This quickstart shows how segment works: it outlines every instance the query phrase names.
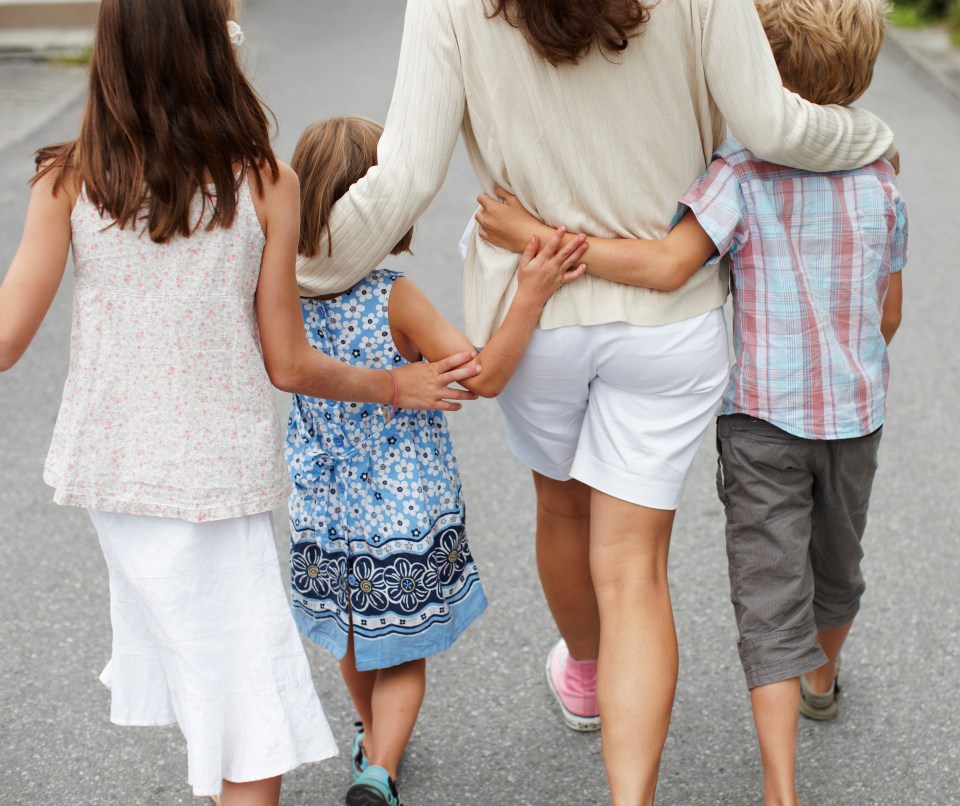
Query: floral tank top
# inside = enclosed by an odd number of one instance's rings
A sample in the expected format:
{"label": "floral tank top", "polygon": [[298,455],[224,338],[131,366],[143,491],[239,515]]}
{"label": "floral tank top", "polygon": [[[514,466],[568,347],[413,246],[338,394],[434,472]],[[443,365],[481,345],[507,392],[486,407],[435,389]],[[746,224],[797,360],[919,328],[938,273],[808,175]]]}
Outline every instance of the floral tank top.
{"label": "floral tank top", "polygon": [[[204,220],[193,234],[158,245],[139,229],[120,229],[81,194],[71,215],[75,278],[69,371],[44,473],[45,480],[55,489],[55,502],[105,511],[179,518],[195,522],[254,514],[283,505],[289,490],[271,384],[263,364],[254,305],[264,238],[246,180],[239,189],[237,217],[232,227],[205,231]],[[195,216],[202,215],[198,193]]]}

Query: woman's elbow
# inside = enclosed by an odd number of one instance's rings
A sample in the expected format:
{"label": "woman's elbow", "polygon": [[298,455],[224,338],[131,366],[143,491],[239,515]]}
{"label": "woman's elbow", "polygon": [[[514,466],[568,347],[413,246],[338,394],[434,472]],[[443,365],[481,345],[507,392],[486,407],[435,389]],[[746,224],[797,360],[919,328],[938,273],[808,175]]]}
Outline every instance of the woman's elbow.
{"label": "woman's elbow", "polygon": [[734,132],[735,137],[755,156],[761,160],[780,165],[791,165],[805,134],[803,126],[799,124],[794,126],[787,125],[784,113],[778,109],[755,109],[755,117],[748,131]]}

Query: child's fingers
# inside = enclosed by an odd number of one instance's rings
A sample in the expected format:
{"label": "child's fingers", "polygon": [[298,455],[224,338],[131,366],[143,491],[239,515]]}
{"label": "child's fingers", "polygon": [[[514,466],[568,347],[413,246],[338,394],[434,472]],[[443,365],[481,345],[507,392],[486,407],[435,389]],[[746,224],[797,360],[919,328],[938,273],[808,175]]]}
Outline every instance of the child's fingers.
{"label": "child's fingers", "polygon": [[[483,191],[477,198],[477,202],[485,212],[491,205],[500,203],[497,199],[492,197]],[[476,215],[480,215],[479,211]]]}
{"label": "child's fingers", "polygon": [[494,192],[497,198],[504,203],[511,205],[518,202],[517,196],[508,192],[500,186],[495,186]]}
{"label": "child's fingers", "polygon": [[520,258],[520,266],[524,266],[536,257],[540,248],[540,241],[537,235],[532,236]]}
{"label": "child's fingers", "polygon": [[585,235],[578,235],[560,248],[553,257],[548,256],[551,267],[558,269],[577,264],[589,246]]}
{"label": "child's fingers", "polygon": [[538,254],[545,262],[554,259],[559,253],[563,247],[563,239],[567,232],[566,226],[559,226],[550,238],[540,249]]}
{"label": "child's fingers", "polygon": [[462,409],[462,405],[460,404],[450,402],[442,400],[437,403],[434,410],[454,412]]}
{"label": "child's fingers", "polygon": [[[449,356],[432,363],[432,368],[443,385],[460,380],[471,377],[479,372],[479,368],[467,363],[477,358],[477,352],[473,350],[467,350]],[[462,370],[463,373],[444,381],[445,376]]]}
{"label": "child's fingers", "polygon": [[579,266],[572,267],[566,270],[561,277],[561,284],[567,285],[575,281],[586,274],[587,266],[584,262],[578,265]]}
{"label": "child's fingers", "polygon": [[442,389],[442,399],[450,401],[470,401],[475,400],[479,397],[477,394],[468,390],[454,387]]}

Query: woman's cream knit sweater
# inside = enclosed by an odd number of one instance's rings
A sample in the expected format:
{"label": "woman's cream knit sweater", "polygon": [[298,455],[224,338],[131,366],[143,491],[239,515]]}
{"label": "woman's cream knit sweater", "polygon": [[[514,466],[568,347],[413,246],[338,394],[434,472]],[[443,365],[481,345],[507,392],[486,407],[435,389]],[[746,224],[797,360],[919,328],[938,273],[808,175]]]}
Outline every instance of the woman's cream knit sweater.
{"label": "woman's cream knit sweater", "polygon": [[[429,204],[443,182],[458,135],[462,133],[477,177],[487,193],[497,184],[515,193],[527,208],[548,223],[601,236],[660,238],[666,233],[681,196],[704,169],[725,134],[724,126],[757,156],[772,162],[818,171],[856,167],[893,152],[893,135],[881,121],[863,110],[814,106],[783,89],[752,0],[662,0],[652,9],[650,22],[619,57],[594,50],[580,65],[553,67],[535,54],[521,34],[501,17],[486,18],[484,0],[408,0],[397,81],[378,155],[379,163],[335,205],[331,225],[333,255],[298,260],[297,275],[302,294],[313,295],[345,290],[378,265]],[[540,323],[543,328],[623,321],[640,325],[656,325],[689,318],[724,303],[727,273],[708,266],[676,292],[666,293],[621,285],[589,276],[560,290],[546,305]],[[469,248],[463,277],[467,336],[482,345],[504,315],[515,288],[516,255],[474,239]]]}

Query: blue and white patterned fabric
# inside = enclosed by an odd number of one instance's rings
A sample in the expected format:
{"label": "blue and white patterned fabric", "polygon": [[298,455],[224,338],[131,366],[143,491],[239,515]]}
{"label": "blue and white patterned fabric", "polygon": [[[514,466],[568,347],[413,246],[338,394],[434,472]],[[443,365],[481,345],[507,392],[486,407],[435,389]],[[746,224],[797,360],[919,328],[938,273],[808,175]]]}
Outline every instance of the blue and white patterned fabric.
{"label": "blue and white patterned fabric", "polygon": [[[346,403],[295,395],[286,438],[286,456],[294,489],[290,499],[292,602],[300,632],[342,659],[352,623],[357,670],[380,669],[427,656],[447,648],[486,607],[486,598],[464,534],[465,513],[458,468],[443,413],[400,409],[388,423],[376,404]],[[313,347],[352,365],[385,369],[408,364],[395,347],[389,325],[388,306],[393,284],[400,274],[380,270],[333,300],[303,299],[301,304],[308,341]]]}

